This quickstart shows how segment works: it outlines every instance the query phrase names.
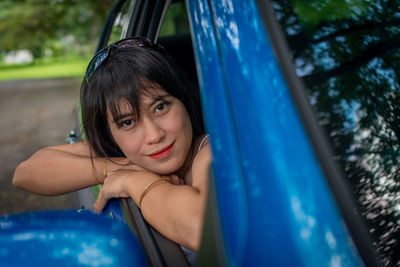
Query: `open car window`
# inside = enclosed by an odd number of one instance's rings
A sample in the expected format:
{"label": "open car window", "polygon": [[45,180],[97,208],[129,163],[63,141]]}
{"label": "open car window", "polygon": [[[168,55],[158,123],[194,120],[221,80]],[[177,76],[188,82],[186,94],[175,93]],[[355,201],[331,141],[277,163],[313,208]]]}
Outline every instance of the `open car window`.
{"label": "open car window", "polygon": [[350,183],[361,213],[368,225],[368,231],[372,238],[373,244],[381,256],[383,266],[400,264],[400,216],[399,167],[400,153],[399,149],[400,131],[399,118],[400,114],[399,89],[400,52],[398,23],[400,16],[400,1],[349,1],[341,2],[325,0],[321,1],[283,1],[273,0],[273,5],[276,16],[290,48],[297,75],[304,81],[309,101],[314,109],[318,121],[325,131],[333,148],[334,158]]}

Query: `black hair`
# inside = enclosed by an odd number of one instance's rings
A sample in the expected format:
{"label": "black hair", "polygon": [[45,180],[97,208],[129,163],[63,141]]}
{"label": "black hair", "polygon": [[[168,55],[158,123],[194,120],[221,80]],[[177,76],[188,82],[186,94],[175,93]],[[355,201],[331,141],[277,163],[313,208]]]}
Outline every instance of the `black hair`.
{"label": "black hair", "polygon": [[126,99],[132,106],[134,113],[139,116],[140,95],[148,90],[149,84],[156,87],[160,87],[172,96],[180,100],[184,105],[187,111],[191,121],[193,133],[193,139],[204,133],[203,120],[198,90],[190,83],[171,57],[164,52],[160,52],[154,49],[139,47],[131,47],[127,48],[112,48],[109,55],[88,80],[86,79],[82,82],[81,91],[81,100],[82,124],[86,138],[90,145],[92,150],[96,156],[103,157],[123,157],[123,153],[116,143],[109,128],[107,120],[107,106],[115,119],[119,112],[118,104],[121,99]]}

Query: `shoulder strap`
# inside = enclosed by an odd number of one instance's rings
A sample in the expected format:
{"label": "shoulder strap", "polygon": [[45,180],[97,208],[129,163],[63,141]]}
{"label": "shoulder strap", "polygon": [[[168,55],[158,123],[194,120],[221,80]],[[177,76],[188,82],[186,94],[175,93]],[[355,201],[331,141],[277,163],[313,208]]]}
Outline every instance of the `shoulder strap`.
{"label": "shoulder strap", "polygon": [[207,138],[209,138],[209,134],[208,134],[204,136],[199,145],[197,153],[199,153]]}

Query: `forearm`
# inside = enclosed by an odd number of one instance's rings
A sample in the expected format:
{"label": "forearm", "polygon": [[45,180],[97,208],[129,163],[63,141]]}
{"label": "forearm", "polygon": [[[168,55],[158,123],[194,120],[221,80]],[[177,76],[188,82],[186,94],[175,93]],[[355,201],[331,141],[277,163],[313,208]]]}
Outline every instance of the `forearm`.
{"label": "forearm", "polygon": [[[143,215],[148,222],[163,235],[172,240],[190,249],[197,250],[200,244],[202,229],[206,195],[205,190],[199,190],[187,185],[174,185],[164,182],[155,185],[142,200],[141,207]],[[137,204],[144,188],[136,188],[136,192],[133,193],[134,200]]]}
{"label": "forearm", "polygon": [[[141,204],[141,209],[144,216],[149,223],[162,234],[175,242],[193,250],[198,250],[201,239],[206,202],[208,191],[208,172],[211,161],[211,153],[210,149],[207,145],[197,156],[192,166],[192,185],[174,185],[169,183],[163,182],[153,187],[144,197]],[[136,203],[140,202],[140,197],[146,185],[146,184],[139,186],[132,187],[131,195]],[[147,184],[152,181],[146,181]]]}
{"label": "forearm", "polygon": [[13,182],[14,186],[35,193],[45,195],[53,195],[62,194],[93,185],[98,184],[101,180],[101,163],[98,159],[94,159],[93,164],[89,156],[78,155],[67,152],[45,148],[40,150],[27,160],[21,163],[16,169],[14,173]]}

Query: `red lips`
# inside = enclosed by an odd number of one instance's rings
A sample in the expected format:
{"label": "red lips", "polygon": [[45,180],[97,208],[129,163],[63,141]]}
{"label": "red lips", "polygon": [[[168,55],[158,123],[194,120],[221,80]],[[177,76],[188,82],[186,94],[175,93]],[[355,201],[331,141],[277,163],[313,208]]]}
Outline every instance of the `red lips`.
{"label": "red lips", "polygon": [[148,155],[149,157],[159,159],[164,157],[168,155],[172,149],[174,145],[174,141],[173,143],[164,149],[158,152]]}

